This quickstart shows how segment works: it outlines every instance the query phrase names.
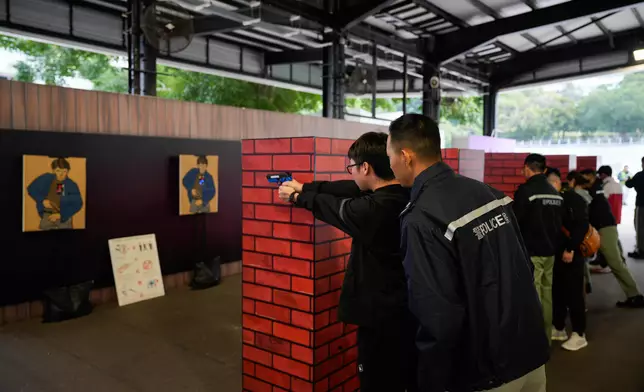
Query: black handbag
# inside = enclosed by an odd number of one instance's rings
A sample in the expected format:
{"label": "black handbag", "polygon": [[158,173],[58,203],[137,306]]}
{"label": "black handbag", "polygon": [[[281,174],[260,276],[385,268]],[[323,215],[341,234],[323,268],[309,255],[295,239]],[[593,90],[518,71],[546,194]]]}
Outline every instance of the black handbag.
{"label": "black handbag", "polygon": [[93,306],[90,301],[90,293],[94,284],[93,280],[81,283],[47,290],[44,291],[45,301],[44,300],[43,322],[48,323],[59,322],[89,315],[93,311]]}
{"label": "black handbag", "polygon": [[189,286],[194,290],[200,290],[205,289],[219,285],[221,281],[221,258],[218,256],[207,262],[198,262],[195,266],[193,276]]}

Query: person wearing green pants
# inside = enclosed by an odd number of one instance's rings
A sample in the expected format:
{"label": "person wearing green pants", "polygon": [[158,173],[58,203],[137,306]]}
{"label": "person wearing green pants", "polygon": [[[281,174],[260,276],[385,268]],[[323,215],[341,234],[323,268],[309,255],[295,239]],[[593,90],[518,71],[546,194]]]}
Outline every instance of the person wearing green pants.
{"label": "person wearing green pants", "polygon": [[523,173],[527,180],[524,184],[520,185],[515,193],[513,207],[525,244],[534,268],[534,284],[542,306],[545,332],[549,343],[551,339],[552,319],[552,295],[553,273],[559,238],[561,234],[563,211],[563,198],[548,181],[546,174],[546,158],[538,154],[530,154],[524,161]]}
{"label": "person wearing green pants", "polygon": [[597,229],[601,238],[600,250],[612,272],[625,294],[627,299],[616,303],[618,307],[629,308],[644,308],[644,296],[642,296],[633,277],[624,261],[620,248],[616,220],[611,211],[610,205],[604,195],[601,184],[593,170],[588,169],[581,172],[584,177],[590,181],[586,188],[589,192],[592,198],[589,208],[589,216],[591,225]]}

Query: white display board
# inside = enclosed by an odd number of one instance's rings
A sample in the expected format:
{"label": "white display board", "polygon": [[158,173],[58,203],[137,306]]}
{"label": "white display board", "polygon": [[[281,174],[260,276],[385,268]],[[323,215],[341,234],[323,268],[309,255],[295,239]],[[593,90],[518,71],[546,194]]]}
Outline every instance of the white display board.
{"label": "white display board", "polygon": [[108,241],[113,269],[116,290],[119,306],[123,306],[165,295],[155,234],[113,239]]}

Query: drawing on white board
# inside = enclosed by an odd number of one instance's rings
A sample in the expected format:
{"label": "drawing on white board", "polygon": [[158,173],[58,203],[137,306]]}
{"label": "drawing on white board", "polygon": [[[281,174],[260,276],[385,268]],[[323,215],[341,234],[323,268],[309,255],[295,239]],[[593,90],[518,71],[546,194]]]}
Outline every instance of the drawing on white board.
{"label": "drawing on white board", "polygon": [[162,275],[156,243],[155,234],[146,235],[109,240],[109,245],[119,306],[122,306],[165,295]]}

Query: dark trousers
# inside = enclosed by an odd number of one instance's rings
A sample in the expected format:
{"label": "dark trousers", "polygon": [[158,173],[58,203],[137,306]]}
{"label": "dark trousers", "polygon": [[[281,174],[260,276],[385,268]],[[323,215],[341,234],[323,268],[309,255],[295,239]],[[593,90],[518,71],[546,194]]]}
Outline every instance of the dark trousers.
{"label": "dark trousers", "polygon": [[558,330],[563,330],[565,326],[566,315],[570,315],[573,332],[584,335],[586,327],[586,321],[585,304],[583,295],[584,287],[584,259],[576,251],[574,261],[568,264],[561,261],[561,256],[559,256],[555,263],[553,285],[553,326]]}
{"label": "dark trousers", "polygon": [[410,316],[384,321],[373,327],[366,327],[362,326],[358,328],[358,366],[361,392],[417,392],[416,382],[417,376],[417,366],[415,344],[417,325]]}

